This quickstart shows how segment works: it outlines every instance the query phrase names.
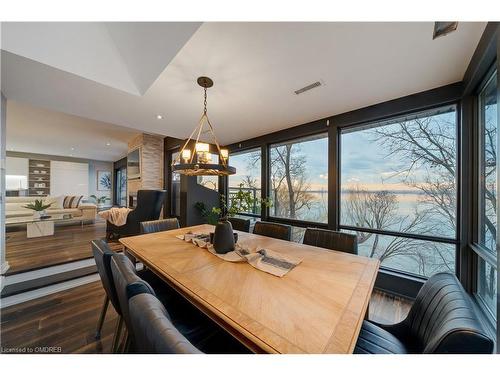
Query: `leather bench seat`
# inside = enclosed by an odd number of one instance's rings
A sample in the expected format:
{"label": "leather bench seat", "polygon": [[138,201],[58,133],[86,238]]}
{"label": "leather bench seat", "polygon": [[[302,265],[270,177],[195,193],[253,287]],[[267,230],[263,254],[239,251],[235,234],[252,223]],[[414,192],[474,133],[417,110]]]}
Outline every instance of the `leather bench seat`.
{"label": "leather bench seat", "polygon": [[454,274],[444,272],[435,274],[428,279],[420,290],[406,318],[401,322],[389,325],[367,321],[363,323],[360,338],[355,349],[356,353],[388,353],[453,354],[489,354],[493,352],[494,346],[494,340],[489,336],[476,313],[472,299],[464,289]]}
{"label": "leather bench seat", "polygon": [[364,321],[360,332],[354,354],[407,354],[405,347],[395,336],[383,329],[368,321]]}

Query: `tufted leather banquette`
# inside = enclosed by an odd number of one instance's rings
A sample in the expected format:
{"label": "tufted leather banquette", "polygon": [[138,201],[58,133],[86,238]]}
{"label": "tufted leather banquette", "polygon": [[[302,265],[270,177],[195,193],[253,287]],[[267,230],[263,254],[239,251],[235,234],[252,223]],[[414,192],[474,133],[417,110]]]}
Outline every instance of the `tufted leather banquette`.
{"label": "tufted leather banquette", "polygon": [[463,353],[480,354],[492,353],[494,346],[494,341],[488,336],[477,315],[471,298],[463,288],[456,276],[450,273],[438,273],[429,278],[419,292],[412,306],[408,315],[402,322],[392,325],[385,325],[364,321],[354,353],[427,353],[440,353],[459,354]]}

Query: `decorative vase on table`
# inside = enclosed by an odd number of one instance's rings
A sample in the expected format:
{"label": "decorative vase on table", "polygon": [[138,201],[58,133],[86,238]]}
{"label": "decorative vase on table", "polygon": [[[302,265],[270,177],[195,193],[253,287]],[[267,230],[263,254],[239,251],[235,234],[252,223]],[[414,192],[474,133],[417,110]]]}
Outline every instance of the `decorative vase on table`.
{"label": "decorative vase on table", "polygon": [[47,216],[46,215],[46,211],[44,210],[40,210],[42,211],[34,211],[33,215],[35,219],[39,219],[39,218]]}
{"label": "decorative vase on table", "polygon": [[224,254],[234,250],[235,245],[235,241],[233,233],[233,229],[231,224],[226,218],[222,218],[217,224],[214,232],[213,245],[216,252],[220,254]]}

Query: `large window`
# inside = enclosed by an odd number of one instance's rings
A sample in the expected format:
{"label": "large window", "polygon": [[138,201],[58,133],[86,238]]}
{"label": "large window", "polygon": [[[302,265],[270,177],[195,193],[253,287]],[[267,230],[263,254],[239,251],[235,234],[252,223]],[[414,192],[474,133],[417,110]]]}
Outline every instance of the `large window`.
{"label": "large window", "polygon": [[497,227],[497,150],[498,144],[497,81],[496,72],[489,77],[479,95],[478,111],[479,117],[479,165],[478,208],[478,262],[477,295],[491,313],[496,317],[497,273],[496,267]]}
{"label": "large window", "polygon": [[341,134],[341,228],[353,231],[357,234],[360,254],[379,258],[384,267],[425,277],[440,271],[454,271],[457,236],[457,119],[455,105],[344,130]]}
{"label": "large window", "polygon": [[[181,217],[180,208],[180,174],[172,172],[171,179],[171,187],[170,185],[171,192],[171,210],[170,215],[177,217]],[[170,163],[174,162],[179,157],[180,153],[179,152],[175,152],[171,154],[171,159]]]}
{"label": "large window", "polygon": [[259,203],[261,196],[261,149],[252,149],[254,150],[231,154],[228,163],[236,168],[236,174],[229,176],[228,181],[229,185],[228,189],[229,197],[229,205],[231,205],[232,200],[237,198],[238,192],[244,192],[245,196],[249,196],[252,198],[251,202],[248,206],[248,209],[239,213],[246,214],[260,215],[261,211],[261,206]]}
{"label": "large window", "polygon": [[299,139],[284,143],[275,144],[270,147],[270,198],[272,202],[270,209],[270,216],[313,222],[326,223],[328,219],[328,141],[326,133],[322,135]]}

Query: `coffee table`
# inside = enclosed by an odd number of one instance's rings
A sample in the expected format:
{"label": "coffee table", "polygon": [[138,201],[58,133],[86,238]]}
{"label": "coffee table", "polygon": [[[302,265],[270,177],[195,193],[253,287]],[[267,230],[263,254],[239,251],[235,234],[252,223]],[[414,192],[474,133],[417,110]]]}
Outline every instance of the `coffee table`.
{"label": "coffee table", "polygon": [[70,214],[53,214],[49,217],[44,219],[36,218],[33,215],[29,216],[14,217],[10,218],[6,218],[5,222],[6,226],[10,226],[22,224],[26,224],[27,230],[27,237],[30,238],[54,235],[54,222],[74,221],[74,216]]}

